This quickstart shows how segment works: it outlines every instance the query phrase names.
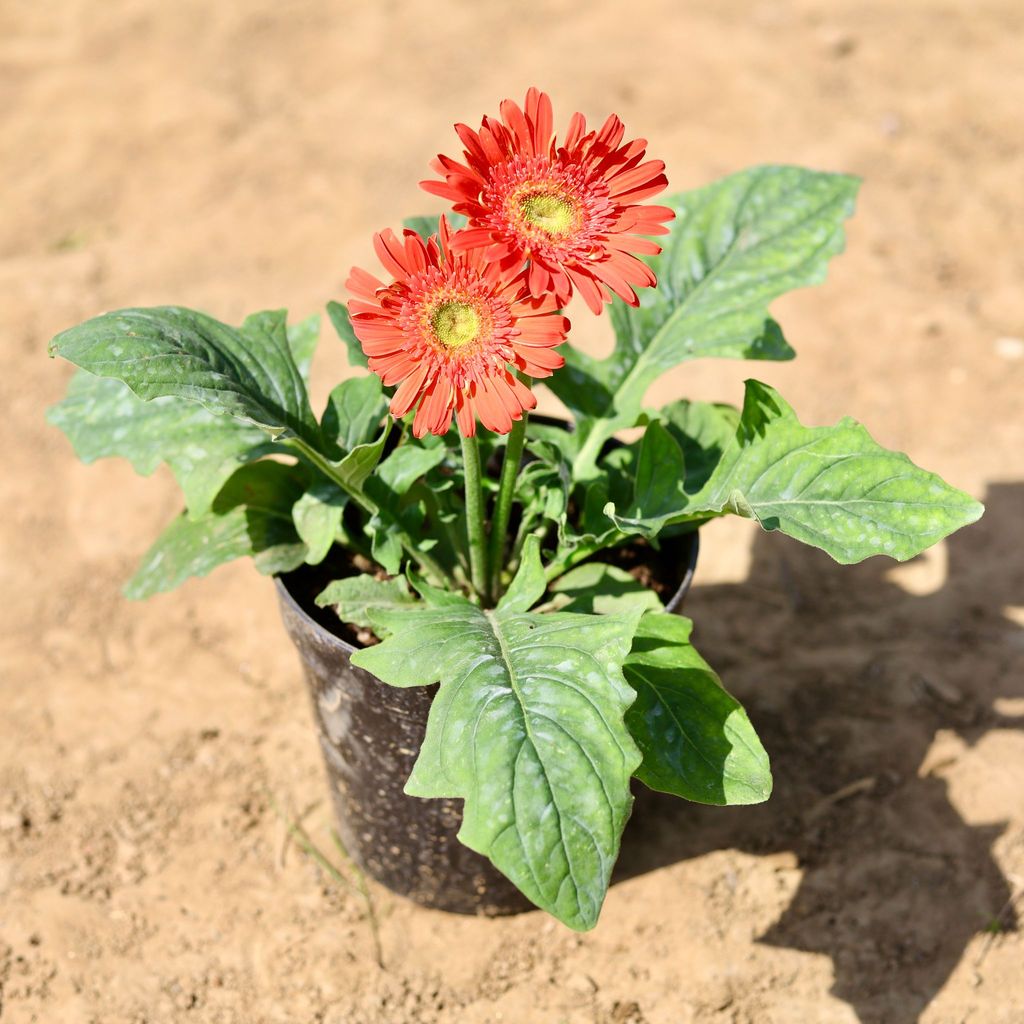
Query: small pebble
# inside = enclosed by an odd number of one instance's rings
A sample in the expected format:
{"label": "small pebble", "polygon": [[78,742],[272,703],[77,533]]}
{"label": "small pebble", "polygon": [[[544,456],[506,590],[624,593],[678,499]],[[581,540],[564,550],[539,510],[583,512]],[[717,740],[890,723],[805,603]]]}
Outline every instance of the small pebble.
{"label": "small pebble", "polygon": [[1017,360],[1024,359],[1024,339],[1013,337],[1000,337],[994,343],[995,353],[1003,359],[1012,360]]}
{"label": "small pebble", "polygon": [[904,128],[904,123],[900,115],[894,112],[887,112],[881,118],[879,124],[880,131],[884,136],[892,138],[903,134]]}
{"label": "small pebble", "polygon": [[820,36],[822,43],[829,54],[835,58],[843,58],[849,56],[856,50],[858,43],[857,37],[846,31],[836,28],[828,28],[823,31]]}

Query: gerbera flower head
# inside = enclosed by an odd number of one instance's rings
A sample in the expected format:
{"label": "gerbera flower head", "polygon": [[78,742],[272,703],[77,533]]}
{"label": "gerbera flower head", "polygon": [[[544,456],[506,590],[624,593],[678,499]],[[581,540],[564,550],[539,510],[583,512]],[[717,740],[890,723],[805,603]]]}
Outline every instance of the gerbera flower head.
{"label": "gerbera flower head", "polygon": [[554,295],[531,297],[524,270],[510,271],[486,260],[482,250],[456,251],[447,220],[442,217],[438,234],[425,241],[416,233],[407,229],[401,239],[389,230],[376,235],[374,241],[378,258],[394,280],[387,285],[363,269],[353,268],[346,285],[353,297],[348,303],[353,329],[368,359],[369,369],[379,375],[386,386],[398,385],[389,408],[399,418],[418,405],[413,422],[413,435],[446,434],[454,414],[464,436],[474,436],[477,419],[492,431],[503,434],[537,402],[532,392],[517,376],[515,370],[534,378],[547,377],[565,361],[553,348],[564,341],[570,322],[557,312],[558,302]]}
{"label": "gerbera flower head", "polygon": [[634,254],[658,254],[660,246],[641,236],[667,234],[664,224],[675,216],[670,208],[643,203],[667,187],[663,161],[645,159],[646,139],[623,143],[625,128],[617,116],[611,115],[600,129],[588,131],[583,114],[574,113],[561,146],[554,136],[551,101],[547,95],[531,87],[523,109],[510,99],[500,105],[501,120],[485,116],[478,132],[461,123],[454,126],[464,146],[465,164],[440,154],[431,166],[444,180],[420,182],[424,190],[454,202],[453,211],[467,215],[470,225],[452,240],[457,249],[479,249],[505,269],[519,269],[529,260],[529,287],[534,296],[554,291],[563,305],[576,289],[596,314],[616,294],[632,305],[639,303],[635,288],[656,285],[654,273]]}

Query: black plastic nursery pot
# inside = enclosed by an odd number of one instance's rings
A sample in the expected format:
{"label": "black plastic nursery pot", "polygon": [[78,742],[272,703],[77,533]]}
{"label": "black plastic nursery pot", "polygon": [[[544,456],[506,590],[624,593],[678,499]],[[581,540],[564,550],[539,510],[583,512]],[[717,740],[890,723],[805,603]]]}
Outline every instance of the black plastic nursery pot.
{"label": "black plastic nursery pot", "polygon": [[[462,914],[497,916],[521,912],[531,906],[515,887],[482,856],[462,845],[456,837],[461,823],[461,800],[423,799],[406,795],[403,790],[425,735],[428,712],[437,687],[392,688],[349,661],[356,648],[331,627],[333,612],[313,605],[316,590],[300,570],[275,579],[284,626],[299,653],[312,703],[314,719],[325,763],[340,839],[361,869],[389,889],[424,906]],[[657,559],[662,570],[672,570],[676,590],[665,603],[667,610],[678,613],[692,580],[700,542],[696,532],[665,540],[659,552],[644,545],[634,554],[649,561]]]}

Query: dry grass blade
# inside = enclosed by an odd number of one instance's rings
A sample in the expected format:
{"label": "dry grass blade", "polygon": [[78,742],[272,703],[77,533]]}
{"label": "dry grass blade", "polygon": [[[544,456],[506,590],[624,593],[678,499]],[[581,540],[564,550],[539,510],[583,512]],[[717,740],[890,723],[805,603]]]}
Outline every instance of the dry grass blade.
{"label": "dry grass blade", "polygon": [[331,834],[334,843],[338,850],[348,863],[357,880],[358,889],[366,905],[368,922],[373,936],[377,963],[382,970],[386,969],[384,965],[382,947],[379,932],[379,924],[370,892],[364,874],[347,850],[337,832],[332,829]]}
{"label": "dry grass blade", "polygon": [[382,970],[386,970],[379,928],[379,923],[365,877],[345,848],[339,836],[332,830],[332,838],[339,851],[348,863],[356,879],[355,883],[338,868],[314,842],[298,820],[288,817],[274,798],[269,797],[270,804],[285,824],[289,836],[303,852],[313,859],[322,870],[334,881],[360,898],[366,907],[366,916],[373,943],[375,961]]}

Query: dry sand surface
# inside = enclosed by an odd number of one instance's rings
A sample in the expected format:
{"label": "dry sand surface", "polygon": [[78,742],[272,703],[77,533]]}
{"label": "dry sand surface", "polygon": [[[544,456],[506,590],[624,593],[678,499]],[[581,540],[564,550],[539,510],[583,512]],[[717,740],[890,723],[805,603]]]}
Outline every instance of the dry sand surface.
{"label": "dry sand surface", "polygon": [[[1024,1016],[1024,590],[1024,207],[1024,9],[1019,0],[824,2],[477,3],[4,0],[0,3],[0,388],[5,419],[0,632],[0,1014],[3,1024],[314,1023],[327,1024],[870,1024],[1022,1024]],[[656,399],[682,394],[736,401],[749,371],[778,386],[810,424],[856,415],[877,437],[988,502],[986,518],[914,564],[841,567],[785,538],[723,523],[706,530],[691,612],[699,646],[749,708],[774,758],[776,795],[762,808],[718,810],[641,797],[599,928],[578,936],[537,912],[496,922],[427,912],[372,886],[384,961],[377,966],[363,900],[336,885],[286,837],[272,797],[329,849],[329,808],[296,657],[280,628],[271,585],[242,563],[140,606],[122,599],[118,587],[180,501],[167,472],[142,482],[120,461],[83,468],[43,417],[70,374],[44,354],[52,333],[106,309],[175,301],[235,322],[254,308],[287,306],[302,317],[337,296],[349,265],[370,259],[370,231],[440,206],[416,189],[430,155],[454,148],[451,121],[475,119],[534,82],[552,91],[561,122],[577,107],[596,118],[613,109],[666,160],[674,187],[691,187],[756,162],[790,162],[863,175],[859,213],[825,287],[788,296],[774,307],[801,358],[787,365],[692,364],[658,385]],[[318,403],[345,368],[341,346],[326,334],[314,370]],[[608,324],[580,313],[576,342],[600,351]]]}

